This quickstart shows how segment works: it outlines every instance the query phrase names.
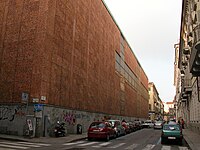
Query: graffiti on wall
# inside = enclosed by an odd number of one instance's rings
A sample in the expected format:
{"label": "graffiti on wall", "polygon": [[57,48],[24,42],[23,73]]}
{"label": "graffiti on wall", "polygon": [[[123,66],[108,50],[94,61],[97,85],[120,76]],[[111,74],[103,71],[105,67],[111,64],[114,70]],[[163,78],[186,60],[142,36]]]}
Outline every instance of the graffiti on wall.
{"label": "graffiti on wall", "polygon": [[63,112],[63,120],[70,125],[75,125],[76,121],[75,114],[74,113],[69,111],[70,112]]}
{"label": "graffiti on wall", "polygon": [[53,108],[48,110],[47,114],[49,114],[49,121],[51,124],[55,124],[57,121],[64,122],[69,126],[76,126],[78,124],[82,124],[90,122],[96,120],[105,120],[105,118],[108,118],[99,114],[95,114],[95,116],[94,116],[90,113],[73,110],[69,110],[63,109],[62,110],[57,108]]}
{"label": "graffiti on wall", "polygon": [[0,121],[3,120],[13,121],[14,120],[16,116],[25,116],[26,112],[25,114],[25,107],[27,106],[19,105],[17,106],[12,107],[6,106],[0,106]]}

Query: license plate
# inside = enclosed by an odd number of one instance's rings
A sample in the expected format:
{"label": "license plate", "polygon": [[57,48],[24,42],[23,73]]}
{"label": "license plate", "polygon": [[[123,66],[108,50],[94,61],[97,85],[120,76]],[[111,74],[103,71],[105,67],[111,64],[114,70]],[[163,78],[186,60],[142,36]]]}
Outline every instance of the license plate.
{"label": "license plate", "polygon": [[92,130],[95,132],[99,132],[99,130]]}
{"label": "license plate", "polygon": [[168,137],[168,139],[176,139],[176,137]]}

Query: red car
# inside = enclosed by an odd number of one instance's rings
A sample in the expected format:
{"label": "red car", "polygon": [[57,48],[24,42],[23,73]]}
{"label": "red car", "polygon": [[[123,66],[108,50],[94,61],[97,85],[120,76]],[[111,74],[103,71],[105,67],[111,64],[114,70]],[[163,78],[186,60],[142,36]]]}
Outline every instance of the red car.
{"label": "red car", "polygon": [[109,122],[105,122],[104,121],[100,122],[95,122],[91,123],[91,124],[88,129],[88,140],[97,139],[106,139],[104,140],[109,141],[111,137],[112,138],[116,138],[116,132]]}

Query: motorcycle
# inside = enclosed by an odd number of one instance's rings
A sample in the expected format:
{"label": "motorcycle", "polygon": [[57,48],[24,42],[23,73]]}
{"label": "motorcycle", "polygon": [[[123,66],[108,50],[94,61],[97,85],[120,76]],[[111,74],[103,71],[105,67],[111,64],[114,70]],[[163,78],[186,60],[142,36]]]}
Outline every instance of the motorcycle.
{"label": "motorcycle", "polygon": [[54,129],[54,133],[56,137],[64,137],[65,135],[65,126],[64,128],[65,124],[66,123],[61,123],[58,121]]}

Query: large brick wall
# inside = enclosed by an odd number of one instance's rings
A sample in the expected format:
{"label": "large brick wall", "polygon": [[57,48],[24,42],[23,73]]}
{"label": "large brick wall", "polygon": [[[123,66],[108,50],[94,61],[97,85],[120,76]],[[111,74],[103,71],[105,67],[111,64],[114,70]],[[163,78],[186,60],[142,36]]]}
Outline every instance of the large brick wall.
{"label": "large brick wall", "polygon": [[147,117],[148,113],[148,100],[145,96],[149,93],[147,91],[148,85],[148,79],[133,53],[127,43],[125,43],[125,60],[132,70],[137,76],[140,82],[146,89],[146,93],[141,92],[141,90],[130,88],[127,82],[125,88],[126,93],[125,100],[125,111],[121,114],[120,109],[120,83],[121,77],[115,72],[115,51],[120,52],[120,31],[101,0],[7,0],[2,0],[0,3],[0,103],[10,103],[21,102],[21,96],[23,91],[29,93],[29,103],[34,97],[40,100],[42,95],[46,97],[46,101],[39,101],[42,103],[59,106],[72,109],[121,115],[142,117]]}

